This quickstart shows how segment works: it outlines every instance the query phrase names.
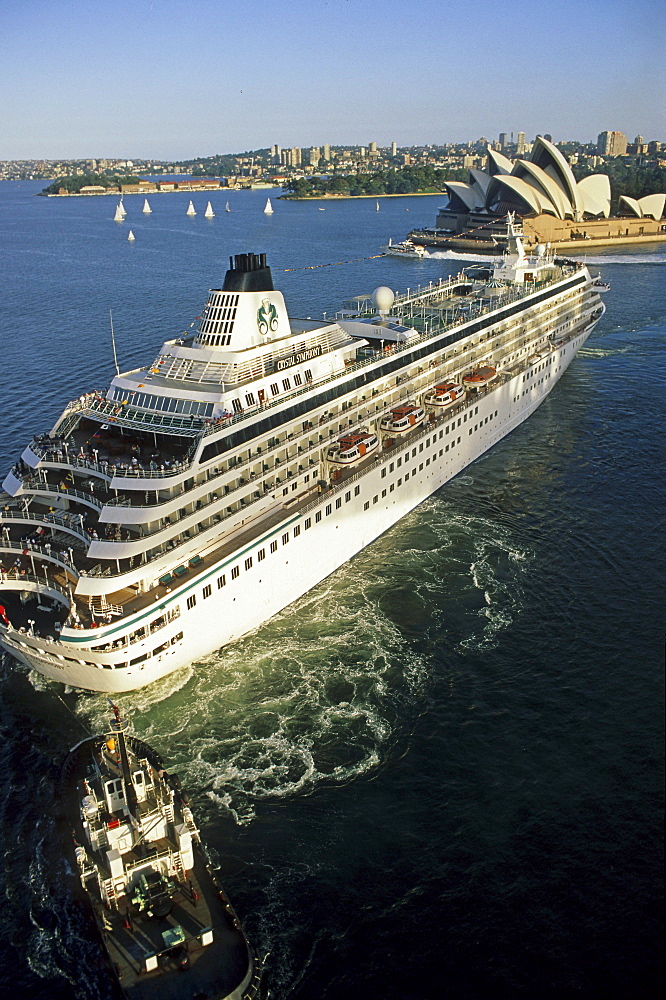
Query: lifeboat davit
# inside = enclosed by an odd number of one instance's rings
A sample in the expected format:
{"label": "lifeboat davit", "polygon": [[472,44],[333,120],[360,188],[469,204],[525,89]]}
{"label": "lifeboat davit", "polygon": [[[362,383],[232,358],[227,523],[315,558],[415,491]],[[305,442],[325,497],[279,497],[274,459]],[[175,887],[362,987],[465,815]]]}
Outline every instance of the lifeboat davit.
{"label": "lifeboat davit", "polygon": [[362,431],[348,434],[338,439],[336,443],[329,448],[327,455],[327,460],[332,463],[342,465],[350,465],[360,460],[373,452],[379,446],[379,440],[376,434]]}
{"label": "lifeboat davit", "polygon": [[454,382],[448,382],[436,385],[427,393],[424,400],[425,404],[440,407],[446,407],[453,404],[460,399],[464,398],[465,390],[463,386]]}
{"label": "lifeboat davit", "polygon": [[464,386],[475,389],[483,387],[496,377],[497,370],[494,366],[488,365],[482,365],[463,376],[462,381]]}
{"label": "lifeboat davit", "polygon": [[419,425],[425,419],[425,409],[413,403],[408,403],[393,409],[389,413],[383,417],[380,425],[382,430],[396,434],[400,434],[406,432]]}

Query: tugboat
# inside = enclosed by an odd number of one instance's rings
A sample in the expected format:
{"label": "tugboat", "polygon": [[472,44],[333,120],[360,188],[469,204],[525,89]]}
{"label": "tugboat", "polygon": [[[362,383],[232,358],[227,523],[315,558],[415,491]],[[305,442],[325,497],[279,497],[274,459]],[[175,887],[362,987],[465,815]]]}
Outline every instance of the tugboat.
{"label": "tugboat", "polygon": [[343,465],[352,465],[373,452],[380,445],[377,435],[363,430],[355,433],[350,433],[338,439],[338,441],[330,447],[327,456],[328,463]]}
{"label": "tugboat", "polygon": [[442,408],[447,407],[465,397],[465,388],[456,382],[446,382],[434,386],[425,396],[424,401],[426,406],[434,406]]}
{"label": "tugboat", "polygon": [[76,867],[108,958],[109,971],[128,1000],[201,1000],[253,1000],[259,997],[259,975],[255,957],[233,908],[211,868],[202,845],[194,817],[176,776],[168,774],[160,757],[149,745],[127,733],[127,721],[110,701],[114,713],[106,735],[87,738],[71,749],[62,766],[62,794],[73,836]]}
{"label": "tugboat", "polygon": [[409,403],[390,410],[390,412],[381,419],[381,429],[396,434],[401,434],[406,432],[419,425],[425,419],[425,409],[412,403]]}

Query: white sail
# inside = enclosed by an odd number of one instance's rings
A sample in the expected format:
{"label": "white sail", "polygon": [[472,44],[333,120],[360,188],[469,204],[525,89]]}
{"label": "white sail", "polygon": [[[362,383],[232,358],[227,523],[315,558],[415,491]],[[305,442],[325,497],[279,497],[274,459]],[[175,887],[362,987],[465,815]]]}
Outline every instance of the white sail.
{"label": "white sail", "polygon": [[230,211],[229,201],[226,202],[225,210],[226,212],[230,212],[231,210]]}
{"label": "white sail", "polygon": [[123,219],[127,214],[127,213],[124,207],[122,196],[118,207]]}
{"label": "white sail", "polygon": [[204,214],[206,218],[213,218],[215,215],[210,201],[209,200]]}
{"label": "white sail", "polygon": [[120,222],[124,221],[125,215],[120,204],[118,204],[115,213],[114,217],[114,221]]}
{"label": "white sail", "polygon": [[196,211],[193,205],[193,202],[190,200],[188,208],[186,214],[190,216],[192,216],[196,215]]}
{"label": "white sail", "polygon": [[267,214],[273,214],[274,211],[271,204],[270,198],[268,198],[264,209],[264,213]]}
{"label": "white sail", "polygon": [[129,242],[130,241],[134,241],[135,239],[135,237],[132,231],[130,230],[127,238]]}
{"label": "white sail", "polygon": [[378,201],[376,201],[376,211],[378,211],[380,210],[380,206]]}
{"label": "white sail", "polygon": [[147,199],[145,199],[144,202],[143,210],[142,210],[144,214],[149,214],[153,211],[152,210]]}

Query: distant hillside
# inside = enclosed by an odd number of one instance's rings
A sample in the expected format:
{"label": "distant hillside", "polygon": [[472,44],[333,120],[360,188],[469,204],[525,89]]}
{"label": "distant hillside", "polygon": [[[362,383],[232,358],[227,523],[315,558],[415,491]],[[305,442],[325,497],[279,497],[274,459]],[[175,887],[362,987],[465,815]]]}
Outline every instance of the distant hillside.
{"label": "distant hillside", "polygon": [[329,196],[333,195],[347,196],[444,192],[444,181],[463,180],[467,178],[467,169],[440,169],[429,166],[406,166],[401,169],[382,171],[365,174],[316,176],[296,178],[286,181],[285,188],[288,193],[286,197],[301,198]]}

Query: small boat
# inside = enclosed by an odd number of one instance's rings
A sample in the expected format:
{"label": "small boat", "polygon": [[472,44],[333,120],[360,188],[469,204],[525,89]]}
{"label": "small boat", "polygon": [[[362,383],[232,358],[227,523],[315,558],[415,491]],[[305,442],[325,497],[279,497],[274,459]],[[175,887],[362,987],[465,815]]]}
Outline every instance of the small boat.
{"label": "small boat", "polygon": [[195,208],[194,208],[192,200],[190,200],[188,208],[186,212],[187,216],[193,216],[197,214]]}
{"label": "small boat", "polygon": [[393,244],[390,237],[389,242],[382,250],[385,254],[406,258],[417,259],[422,259],[429,256],[427,250],[422,246],[414,244],[411,240],[407,239],[399,243]]}
{"label": "small boat", "polygon": [[135,241],[135,237],[132,231],[133,230],[130,230],[127,237],[128,241]]}
{"label": "small boat", "polygon": [[389,410],[391,411],[383,417],[380,425],[382,430],[397,434],[401,434],[406,432],[419,425],[425,418],[426,412],[423,407],[411,402]]}
{"label": "small boat", "polygon": [[121,198],[119,204],[119,210],[121,213],[124,218],[127,214],[126,210],[125,210],[123,201],[121,196]]}
{"label": "small boat", "polygon": [[463,386],[454,382],[445,382],[434,386],[430,391],[426,393],[424,400],[425,405],[440,407],[446,407],[465,397],[465,390]]}
{"label": "small boat", "polygon": [[274,211],[271,204],[270,198],[268,198],[264,209],[264,214],[273,214]]}
{"label": "small boat", "polygon": [[226,212],[230,212],[231,211],[229,203],[229,201],[227,201],[225,206],[225,210]]}
{"label": "small boat", "polygon": [[331,463],[341,465],[351,465],[372,453],[379,445],[379,440],[376,434],[361,429],[361,431],[347,434],[340,438],[328,449],[327,460]]}
{"label": "small boat", "polygon": [[599,276],[594,280],[592,284],[592,288],[596,291],[601,292],[610,290],[610,283],[606,281]]}
{"label": "small boat", "polygon": [[209,200],[206,209],[204,213],[205,218],[213,218],[215,215],[210,201]]}
{"label": "small boat", "polygon": [[142,210],[144,214],[151,214],[152,210],[147,199],[144,199],[144,205]]}
{"label": "small boat", "polygon": [[196,822],[177,777],[166,772],[163,762],[151,746],[127,733],[128,722],[113,703],[106,734],[85,738],[70,750],[62,765],[59,798],[63,805],[66,849],[79,876],[86,905],[98,929],[101,947],[106,951],[108,973],[128,1000],[141,1000],[148,996],[157,1000],[254,997],[260,984],[255,958],[237,916],[209,863]]}
{"label": "small boat", "polygon": [[497,369],[491,365],[481,365],[463,376],[462,380],[464,387],[477,389],[486,385],[496,377]]}
{"label": "small boat", "polygon": [[121,207],[120,202],[117,206],[114,217],[114,221],[119,222],[123,222],[125,218],[125,213]]}
{"label": "small boat", "polygon": [[377,212],[380,211],[380,205],[378,201],[376,201],[376,210]]}

